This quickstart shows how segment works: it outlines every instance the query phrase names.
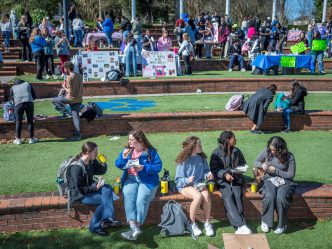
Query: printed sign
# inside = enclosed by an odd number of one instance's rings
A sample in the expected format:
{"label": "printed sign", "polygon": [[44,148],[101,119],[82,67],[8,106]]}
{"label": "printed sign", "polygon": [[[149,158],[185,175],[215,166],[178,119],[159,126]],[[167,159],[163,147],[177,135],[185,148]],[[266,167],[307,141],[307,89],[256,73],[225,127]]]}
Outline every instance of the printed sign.
{"label": "printed sign", "polygon": [[177,76],[176,57],[174,53],[173,52],[163,51],[142,51],[142,59],[143,77],[162,77]]}
{"label": "printed sign", "polygon": [[294,68],[296,64],[296,57],[292,56],[281,56],[281,61],[280,63],[282,67],[292,67]]}
{"label": "printed sign", "polygon": [[116,69],[119,70],[119,60],[118,51],[92,51],[88,52],[82,52],[82,60],[83,78],[100,78],[104,77],[106,72],[110,70]]}
{"label": "printed sign", "polygon": [[291,50],[293,54],[299,54],[305,51],[306,51],[307,47],[305,46],[304,42],[299,42],[301,43],[298,43],[290,47]]}
{"label": "printed sign", "polygon": [[326,40],[313,40],[312,43],[312,49],[310,50],[315,51],[325,51],[327,47]]}

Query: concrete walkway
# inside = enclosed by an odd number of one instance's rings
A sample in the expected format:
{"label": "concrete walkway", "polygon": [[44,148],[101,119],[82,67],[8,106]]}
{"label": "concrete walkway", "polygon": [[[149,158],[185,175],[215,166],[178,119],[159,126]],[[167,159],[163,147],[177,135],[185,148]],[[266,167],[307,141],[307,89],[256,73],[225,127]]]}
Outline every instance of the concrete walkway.
{"label": "concrete walkway", "polygon": [[7,83],[16,77],[14,76],[0,76],[0,81],[2,84],[6,84]]}

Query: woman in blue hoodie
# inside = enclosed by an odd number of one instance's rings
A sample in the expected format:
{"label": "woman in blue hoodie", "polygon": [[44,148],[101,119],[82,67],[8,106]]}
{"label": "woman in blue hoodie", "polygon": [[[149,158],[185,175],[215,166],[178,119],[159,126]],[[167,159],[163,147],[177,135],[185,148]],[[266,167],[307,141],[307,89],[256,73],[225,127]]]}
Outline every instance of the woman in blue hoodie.
{"label": "woman in blue hoodie", "polygon": [[157,191],[159,184],[159,178],[158,174],[162,168],[162,162],[155,148],[150,143],[143,132],[140,130],[134,130],[129,133],[128,140],[128,144],[122,152],[120,153],[118,158],[115,162],[116,167],[124,171],[121,180],[123,188],[124,203],[126,216],[128,222],[130,226],[130,230],[126,232],[121,233],[122,237],[128,240],[136,240],[138,236],[142,233],[140,227],[144,222],[147,215],[148,208],[151,201],[154,197]]}
{"label": "woman in blue hoodie", "polygon": [[106,15],[105,21],[102,23],[103,31],[104,32],[107,39],[109,49],[110,48],[114,47],[113,46],[112,41],[112,35],[114,31],[114,26],[112,21],[109,15]]}
{"label": "woman in blue hoodie", "polygon": [[37,80],[42,80],[42,73],[44,69],[45,65],[45,55],[44,48],[47,44],[45,39],[43,38],[41,34],[41,30],[38,28],[33,29],[33,30],[29,39],[29,43],[30,43],[33,55],[34,58],[37,63],[37,74],[36,76]]}

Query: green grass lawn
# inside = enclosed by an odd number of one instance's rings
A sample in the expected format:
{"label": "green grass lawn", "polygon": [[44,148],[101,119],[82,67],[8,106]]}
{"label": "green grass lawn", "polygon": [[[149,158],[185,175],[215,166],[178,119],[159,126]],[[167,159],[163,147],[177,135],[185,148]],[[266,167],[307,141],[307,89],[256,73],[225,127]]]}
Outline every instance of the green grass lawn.
{"label": "green grass lawn", "polygon": [[[46,247],[49,249],[56,249],[60,248],[69,249],[75,249],[82,248],[86,249],[95,248],[129,249],[158,248],[164,249],[183,248],[206,249],[208,244],[212,244],[219,248],[223,248],[222,233],[234,233],[234,229],[226,221],[218,222],[216,221],[212,223],[216,229],[216,236],[209,238],[201,235],[195,242],[189,235],[185,236],[168,237],[164,238],[159,235],[160,229],[155,226],[149,226],[143,227],[143,233],[139,239],[135,242],[124,241],[119,234],[128,228],[114,229],[110,230],[111,234],[107,237],[99,237],[88,232],[87,229],[61,229],[49,231],[43,231],[25,232],[10,234],[0,234],[0,248],[13,249],[21,248],[38,249],[42,249]],[[328,249],[332,248],[332,220],[327,221],[320,221],[316,222],[312,221],[291,221],[285,234],[280,235],[276,235],[272,232],[266,234],[271,249]],[[249,226],[256,232],[260,232],[260,230],[258,222],[249,222]],[[304,224],[312,227],[311,229],[302,227]]]}
{"label": "green grass lawn", "polygon": [[[164,79],[174,79],[179,78],[177,79],[190,78],[269,78],[272,80],[276,80],[286,78],[306,79],[310,78],[314,79],[319,78],[332,78],[332,70],[326,70],[326,75],[319,75],[317,72],[314,76],[306,73],[299,75],[262,75],[251,75],[251,72],[247,71],[248,72],[232,71],[234,72],[222,71],[213,71],[195,72],[190,76],[167,77]],[[35,74],[26,74],[28,75],[16,76],[16,78],[24,80],[28,82],[37,82]],[[140,76],[138,77],[130,77],[131,81],[132,80],[150,79],[148,78],[144,78]],[[43,80],[43,82],[57,82],[57,81],[61,82],[61,80],[56,80],[53,79],[49,80]],[[100,80],[98,79],[90,79],[93,80]],[[215,62],[218,63],[218,61]]]}
{"label": "green grass lawn", "polygon": [[[127,97],[124,99],[133,98],[141,101],[143,100],[147,101],[147,100],[155,102],[155,106],[146,108],[137,112],[166,112],[209,111],[220,111],[225,110],[225,105],[232,95],[232,94],[196,94],[192,95],[184,95],[162,96],[155,96],[139,97],[133,96]],[[331,94],[327,93],[310,93],[306,98],[306,110],[332,110]],[[49,116],[56,116],[61,115],[53,107],[50,101],[47,100],[43,101],[35,102],[35,115],[42,114]],[[84,100],[84,104],[89,101],[98,102],[107,102],[111,99],[115,99],[121,102],[122,98],[96,98],[92,99],[90,98]],[[106,114],[121,112],[119,111],[107,109],[103,111]],[[273,104],[270,105],[270,110],[273,110]],[[1,107],[0,114],[2,116],[3,111]],[[121,111],[122,114],[127,112],[125,111]],[[126,105],[122,106],[126,108]]]}
{"label": "green grass lawn", "polygon": [[[121,176],[122,172],[114,166],[114,161],[127,143],[127,136],[121,136],[119,140],[111,141],[109,136],[100,136],[102,137],[91,138],[76,142],[69,142],[66,140],[41,140],[41,142],[33,145],[25,144],[19,146],[12,144],[4,144],[0,145],[1,164],[0,165],[0,194],[18,193],[25,192],[33,192],[56,191],[56,186],[55,181],[57,169],[62,161],[69,156],[78,154],[83,143],[89,140],[96,142],[99,146],[99,151],[103,153],[108,157],[109,167],[108,171],[105,177],[107,183],[112,183],[116,177]],[[300,181],[307,181],[323,183],[331,183],[330,157],[330,153],[332,145],[332,132],[322,131],[316,131],[296,132],[288,134],[276,133],[258,135],[254,135],[246,131],[239,131],[235,133],[238,140],[237,146],[242,150],[249,166],[252,167],[256,156],[266,147],[266,143],[269,138],[274,135],[279,135],[285,138],[289,146],[290,151],[295,154],[297,165],[296,176],[295,180]],[[204,151],[209,157],[216,145],[220,132],[214,132],[170,133],[164,133],[148,134],[148,137],[151,142],[158,150],[163,163],[163,167],[170,170],[171,178],[174,179],[176,166],[175,159],[181,149],[181,145],[185,138],[191,135],[195,135],[201,138]],[[249,170],[247,175],[251,176],[251,170]]]}

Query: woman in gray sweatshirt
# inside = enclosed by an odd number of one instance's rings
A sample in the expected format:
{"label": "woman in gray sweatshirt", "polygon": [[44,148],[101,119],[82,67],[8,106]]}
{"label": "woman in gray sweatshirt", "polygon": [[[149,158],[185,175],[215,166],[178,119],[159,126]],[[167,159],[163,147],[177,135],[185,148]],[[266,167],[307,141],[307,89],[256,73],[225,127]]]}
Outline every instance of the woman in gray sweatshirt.
{"label": "woman in gray sweatshirt", "polygon": [[204,225],[206,236],[213,236],[214,232],[212,226],[209,222],[211,209],[211,201],[208,190],[204,184],[205,179],[212,180],[214,175],[210,171],[206,158],[206,156],[202,149],[201,143],[199,138],[194,136],[189,136],[183,143],[183,149],[177,157],[176,161],[177,165],[175,180],[176,185],[179,192],[186,197],[193,200],[190,206],[190,219],[192,222],[192,230],[194,235],[197,236],[201,235],[202,233],[195,222],[196,214],[202,203],[206,221]]}
{"label": "woman in gray sweatshirt", "polygon": [[262,187],[261,192],[263,196],[262,205],[262,217],[261,230],[264,232],[269,232],[269,230],[273,225],[274,209],[276,208],[278,215],[278,224],[274,233],[281,234],[286,230],[288,222],[288,212],[292,199],[292,195],[294,192],[296,184],[293,181],[296,170],[296,162],[293,154],[288,151],[286,142],[283,138],[276,136],[270,138],[267,144],[267,148],[262,151],[255,161],[255,167],[262,169],[265,173],[261,179]]}

